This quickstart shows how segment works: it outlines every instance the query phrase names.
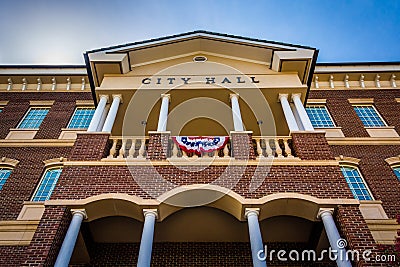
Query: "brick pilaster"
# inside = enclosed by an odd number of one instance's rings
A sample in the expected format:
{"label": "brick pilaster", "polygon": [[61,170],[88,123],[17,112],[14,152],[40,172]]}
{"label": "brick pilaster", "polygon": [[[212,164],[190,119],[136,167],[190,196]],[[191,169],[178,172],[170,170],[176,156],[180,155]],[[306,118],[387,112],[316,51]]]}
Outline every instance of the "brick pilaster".
{"label": "brick pilaster", "polygon": [[110,133],[78,133],[74,146],[69,157],[70,160],[78,160],[97,161],[102,159],[105,155],[108,149],[109,139]]}
{"label": "brick pilaster", "polygon": [[166,160],[168,156],[169,146],[170,136],[170,132],[157,132],[153,131],[155,132],[149,132],[149,141],[147,153],[147,158],[151,160]]}
{"label": "brick pilaster", "polygon": [[256,158],[252,141],[252,132],[231,132],[231,147],[232,155],[235,159],[246,160],[252,160]]}
{"label": "brick pilaster", "polygon": [[290,135],[292,136],[293,147],[297,156],[304,160],[329,160],[334,159],[334,157],[327,141],[325,137],[325,132],[294,132]]}
{"label": "brick pilaster", "polygon": [[25,262],[20,266],[54,266],[54,264],[66,233],[68,229],[72,216],[70,210],[62,206],[46,206],[45,211],[32,240],[26,252],[26,257]]}

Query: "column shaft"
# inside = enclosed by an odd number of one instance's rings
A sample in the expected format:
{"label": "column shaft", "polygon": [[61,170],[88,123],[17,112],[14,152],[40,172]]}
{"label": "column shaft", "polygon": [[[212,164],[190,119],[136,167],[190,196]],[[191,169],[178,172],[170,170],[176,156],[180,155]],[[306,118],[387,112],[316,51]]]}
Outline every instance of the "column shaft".
{"label": "column shaft", "polygon": [[103,95],[104,96],[101,96],[98,104],[96,109],[89,126],[87,130],[87,132],[96,132],[99,124],[101,120],[101,118],[106,106],[108,97]]}
{"label": "column shaft", "polygon": [[168,112],[170,97],[170,95],[168,94],[161,94],[162,98],[160,112],[159,117],[157,130],[158,132],[162,132],[166,131],[167,126]]}
{"label": "column shaft", "polygon": [[289,96],[286,94],[280,94],[279,97],[284,114],[286,120],[290,131],[299,131],[299,128],[296,122],[294,115],[292,111],[289,103],[287,97]]}
{"label": "column shaft", "polygon": [[292,97],[295,107],[300,118],[302,124],[304,128],[304,130],[309,131],[314,131],[314,129],[306,111],[301,101],[300,96],[299,94],[293,94]]}
{"label": "column shaft", "polygon": [[239,104],[238,99],[238,95],[236,94],[231,94],[230,97],[231,101],[232,113],[233,117],[234,129],[236,131],[244,131],[242,118]]}
{"label": "column shaft", "polygon": [[141,240],[140,246],[137,266],[140,267],[150,267],[153,241],[154,231],[155,221],[157,216],[156,211],[145,211],[145,218],[143,230]]}
{"label": "column shaft", "polygon": [[79,232],[81,224],[86,214],[82,211],[78,211],[73,213],[73,217],[68,229],[57,258],[56,262],[54,266],[57,267],[67,267],[69,264],[75,245]]}
{"label": "column shaft", "polygon": [[117,95],[116,94],[113,98],[113,102],[112,103],[109,111],[105,122],[103,127],[102,132],[111,132],[114,124],[115,120],[119,107],[119,105],[121,101],[121,97]]}
{"label": "column shaft", "polygon": [[252,254],[253,266],[256,267],[266,267],[266,261],[262,261],[258,258],[261,256],[263,257],[265,252],[259,254],[260,250],[264,251],[263,243],[260,229],[258,219],[258,212],[254,211],[251,211],[246,214],[248,223],[248,225],[250,240]]}
{"label": "column shaft", "polygon": [[338,231],[332,215],[331,211],[324,211],[320,213],[320,216],[323,222],[326,233],[328,237],[329,243],[333,250],[337,250],[338,256],[336,260],[337,266],[340,267],[350,267],[352,266],[350,262],[350,260],[346,259],[346,249],[338,246],[338,242],[341,238]]}

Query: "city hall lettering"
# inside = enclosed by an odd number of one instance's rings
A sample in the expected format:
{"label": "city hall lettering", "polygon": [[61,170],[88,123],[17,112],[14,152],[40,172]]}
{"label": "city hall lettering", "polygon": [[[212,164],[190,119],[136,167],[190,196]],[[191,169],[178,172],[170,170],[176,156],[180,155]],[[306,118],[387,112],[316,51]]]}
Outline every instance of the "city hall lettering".
{"label": "city hall lettering", "polygon": [[255,83],[259,83],[255,76],[226,76],[220,77],[206,76],[202,77],[196,76],[190,77],[147,77],[142,80],[142,84],[147,85],[151,84],[160,85],[180,85],[194,83],[217,84],[236,84]]}

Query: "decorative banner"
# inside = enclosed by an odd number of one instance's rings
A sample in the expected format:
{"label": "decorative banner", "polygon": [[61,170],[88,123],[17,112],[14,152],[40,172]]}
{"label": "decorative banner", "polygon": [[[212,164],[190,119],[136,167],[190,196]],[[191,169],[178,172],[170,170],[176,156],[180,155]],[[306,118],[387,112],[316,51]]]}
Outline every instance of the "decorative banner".
{"label": "decorative banner", "polygon": [[200,155],[203,153],[212,152],[223,148],[227,143],[230,137],[226,136],[218,136],[214,137],[200,136],[176,136],[172,138],[174,141],[181,149],[187,153],[194,153]]}

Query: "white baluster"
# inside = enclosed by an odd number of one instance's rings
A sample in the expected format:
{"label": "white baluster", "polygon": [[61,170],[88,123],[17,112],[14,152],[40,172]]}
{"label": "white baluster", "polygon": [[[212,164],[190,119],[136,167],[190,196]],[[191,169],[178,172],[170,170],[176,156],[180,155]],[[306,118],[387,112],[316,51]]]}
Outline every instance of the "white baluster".
{"label": "white baluster", "polygon": [[53,90],[53,92],[56,88],[56,79],[54,76],[51,80],[52,82],[52,86],[51,90]]}
{"label": "white baluster", "polygon": [[279,139],[277,138],[274,139],[275,143],[275,150],[277,154],[277,157],[281,157],[279,158],[283,157],[282,152],[282,150],[279,145]]}
{"label": "white baluster", "polygon": [[116,153],[116,148],[118,140],[119,139],[112,139],[113,141],[112,148],[111,146],[110,152],[107,158],[111,158],[110,159],[114,158],[114,154]]}
{"label": "white baluster", "polygon": [[124,158],[126,150],[126,147],[127,139],[122,139],[122,143],[121,147],[119,151],[119,154],[117,158]]}
{"label": "white baluster", "polygon": [[315,88],[318,89],[319,89],[319,77],[316,75],[314,80]]}
{"label": "white baluster", "polygon": [[22,91],[26,90],[27,88],[27,80],[28,79],[24,78],[22,80]]}
{"label": "white baluster", "polygon": [[329,82],[330,88],[332,88],[333,90],[334,86],[334,79],[333,75],[330,75]]}
{"label": "white baluster", "polygon": [[81,88],[81,90],[85,90],[85,79],[86,78],[82,77]]}
{"label": "white baluster", "polygon": [[133,159],[134,153],[135,153],[136,143],[136,139],[130,139],[131,141],[131,146],[128,152],[128,157],[129,159]]}
{"label": "white baluster", "polygon": [[229,152],[228,143],[224,146],[223,150],[224,158],[229,158],[230,157]]}
{"label": "white baluster", "polygon": [[71,88],[71,79],[69,76],[67,79],[67,85],[66,90],[70,90]]}
{"label": "white baluster", "polygon": [[393,74],[391,76],[390,82],[392,87],[395,88],[397,87],[396,80],[396,76],[397,75]]}
{"label": "white baluster", "polygon": [[138,153],[138,157],[136,158],[144,158],[145,148],[145,143],[146,139],[144,138],[141,139],[141,143]]}
{"label": "white baluster", "polygon": [[264,157],[262,148],[260,142],[260,138],[256,138],[256,140],[255,138],[256,142],[258,157],[260,157],[260,158]]}
{"label": "white baluster", "polygon": [[360,84],[361,88],[365,88],[365,79],[364,81],[365,77],[363,74],[361,74],[360,79]]}
{"label": "white baluster", "polygon": [[178,147],[176,143],[174,142],[173,142],[172,157],[173,158],[177,158],[178,156]]}
{"label": "white baluster", "polygon": [[292,155],[290,147],[289,148],[288,138],[283,138],[283,139],[284,144],[285,152],[287,155],[287,157],[292,158],[293,158],[293,155]]}
{"label": "white baluster", "polygon": [[40,77],[38,78],[37,79],[37,91],[40,91],[42,86],[42,82]]}
{"label": "white baluster", "polygon": [[349,75],[346,74],[344,80],[345,87],[348,89],[349,87],[350,89],[349,79]]}
{"label": "white baluster", "polygon": [[11,78],[8,78],[7,82],[8,80],[7,91],[10,91],[12,89],[13,83],[12,79]]}
{"label": "white baluster", "polygon": [[378,89],[379,88],[381,87],[380,80],[380,76],[378,73],[375,78],[375,85]]}
{"label": "white baluster", "polygon": [[265,147],[266,155],[268,157],[272,157],[270,156],[274,157],[272,149],[270,145],[270,140],[269,138],[265,138],[264,140],[265,144],[266,149]]}

